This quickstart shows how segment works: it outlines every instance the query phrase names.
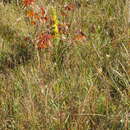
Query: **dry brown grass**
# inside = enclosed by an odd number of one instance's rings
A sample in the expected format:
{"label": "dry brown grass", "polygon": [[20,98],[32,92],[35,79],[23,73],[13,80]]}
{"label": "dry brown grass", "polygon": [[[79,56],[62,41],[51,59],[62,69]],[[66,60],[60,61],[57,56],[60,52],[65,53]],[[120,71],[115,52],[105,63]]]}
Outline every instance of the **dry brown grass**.
{"label": "dry brown grass", "polygon": [[[45,6],[48,10],[56,5],[60,24],[64,21],[64,22],[70,25],[68,30],[69,34],[64,34],[65,40],[61,40],[57,47],[38,50],[32,45],[32,42],[23,40],[25,36],[29,36],[33,38],[33,33],[35,29],[32,25],[27,25],[27,24],[24,18],[24,10],[12,4],[8,4],[0,8],[0,42],[1,46],[0,51],[0,129],[3,130],[80,130],[126,130],[130,128],[130,81],[129,76],[130,72],[129,55],[129,30],[124,16],[125,10],[125,6],[122,0],[101,0],[89,1],[87,2],[82,0],[78,1],[82,6],[72,11],[68,11],[66,17],[61,16],[60,12],[63,8],[65,4],[70,2],[75,3],[73,0],[68,1],[58,0],[56,3],[45,1]],[[80,28],[87,37],[87,39],[79,40],[74,39]],[[48,26],[44,26],[45,31]]]}

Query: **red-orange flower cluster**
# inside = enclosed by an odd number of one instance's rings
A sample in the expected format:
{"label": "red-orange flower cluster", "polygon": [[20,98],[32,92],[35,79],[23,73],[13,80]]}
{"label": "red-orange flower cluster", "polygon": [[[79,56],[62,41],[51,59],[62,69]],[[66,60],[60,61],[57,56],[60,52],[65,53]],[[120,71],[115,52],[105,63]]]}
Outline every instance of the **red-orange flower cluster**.
{"label": "red-orange flower cluster", "polygon": [[42,7],[41,7],[39,12],[34,12],[32,9],[27,11],[27,17],[31,19],[31,24],[32,24],[36,25],[34,24],[38,21],[42,23],[47,21],[48,19],[48,18],[45,14],[45,9]]}
{"label": "red-orange flower cluster", "polygon": [[45,33],[42,33],[42,34],[38,36],[38,46],[37,44],[38,49],[41,49],[46,48],[50,46],[51,46],[51,40],[53,37],[53,35]]}
{"label": "red-orange flower cluster", "polygon": [[28,6],[32,4],[35,0],[24,0],[23,2],[25,6]]}

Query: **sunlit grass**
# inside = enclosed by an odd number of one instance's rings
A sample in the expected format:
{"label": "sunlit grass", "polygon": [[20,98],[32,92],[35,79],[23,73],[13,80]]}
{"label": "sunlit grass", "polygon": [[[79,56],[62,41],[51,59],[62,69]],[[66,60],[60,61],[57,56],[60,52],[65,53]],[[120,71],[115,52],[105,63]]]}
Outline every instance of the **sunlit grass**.
{"label": "sunlit grass", "polygon": [[[130,125],[130,99],[129,101],[130,95],[130,81],[129,77],[130,71],[129,58],[129,43],[128,28],[125,16],[125,3],[121,0],[104,0],[86,1],[80,0],[78,3],[72,0],[58,0],[56,3],[45,1],[44,6],[48,11],[48,15],[52,15],[51,13],[53,7],[57,7],[56,11],[59,24],[69,24],[66,33],[61,33],[58,41],[58,45],[38,50],[35,46],[37,42],[34,35],[36,30],[35,26],[28,23],[28,19],[25,15],[26,10],[13,4],[8,4],[0,8],[0,70],[0,125],[1,129],[8,129],[47,130],[104,130],[108,129],[112,130],[121,129],[129,129]],[[40,31],[53,31],[47,22],[46,25],[38,26]],[[65,10],[65,7],[70,3],[75,4],[76,8],[73,10]],[[67,14],[66,16],[62,16],[61,11]],[[59,33],[56,27],[55,33]],[[55,41],[51,40],[52,44],[55,44]],[[79,39],[75,37],[79,35]]]}

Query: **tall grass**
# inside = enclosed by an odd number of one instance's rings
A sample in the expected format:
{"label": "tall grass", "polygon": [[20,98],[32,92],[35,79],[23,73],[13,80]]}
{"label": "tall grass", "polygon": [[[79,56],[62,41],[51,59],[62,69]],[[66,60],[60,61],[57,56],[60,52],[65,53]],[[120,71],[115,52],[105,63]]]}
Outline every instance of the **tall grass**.
{"label": "tall grass", "polygon": [[[66,17],[61,16],[60,12],[63,8],[65,4],[70,2],[75,3],[74,0],[58,0],[55,3],[46,1],[44,3],[46,8],[50,9],[54,6],[57,7],[57,15],[61,23],[63,21],[70,24],[68,32],[68,35],[63,35],[63,39],[60,40],[57,46],[44,49],[38,50],[33,46],[32,41],[26,41],[23,39],[27,36],[33,37],[33,33],[36,29],[31,25],[27,24],[23,16],[24,14],[24,9],[13,4],[1,5],[0,10],[0,57],[0,129],[4,130],[8,129],[13,130],[125,130],[130,129],[130,78],[129,76],[130,72],[129,49],[130,45],[129,36],[129,29],[127,25],[125,14],[126,3],[122,0],[87,0],[89,1],[81,0],[76,2],[81,6],[73,11],[68,11]],[[74,40],[77,30],[81,30],[88,37],[84,40]]]}

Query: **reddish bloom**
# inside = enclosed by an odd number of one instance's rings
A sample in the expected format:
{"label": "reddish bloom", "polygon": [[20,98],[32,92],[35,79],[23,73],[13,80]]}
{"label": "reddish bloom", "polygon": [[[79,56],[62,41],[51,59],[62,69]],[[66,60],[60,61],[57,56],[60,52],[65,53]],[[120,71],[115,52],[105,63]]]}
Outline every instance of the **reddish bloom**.
{"label": "reddish bloom", "polygon": [[46,16],[44,17],[42,17],[40,18],[41,22],[46,23],[48,21],[48,17]]}
{"label": "reddish bloom", "polygon": [[31,24],[34,25],[37,23],[35,21],[31,21]]}
{"label": "reddish bloom", "polygon": [[29,10],[27,13],[28,18],[29,17],[33,17],[35,14],[33,10]]}
{"label": "reddish bloom", "polygon": [[38,38],[38,49],[48,48],[46,47],[51,46],[51,41],[50,40],[54,37],[50,34],[42,33],[44,34],[41,34]]}
{"label": "reddish bloom", "polygon": [[38,20],[40,19],[40,17],[38,13],[35,13],[34,18]]}
{"label": "reddish bloom", "polygon": [[24,5],[27,6],[31,5],[34,1],[35,0],[23,0]]}
{"label": "reddish bloom", "polygon": [[44,19],[46,22],[48,21],[49,17],[45,16]]}
{"label": "reddish bloom", "polygon": [[41,15],[44,16],[45,14],[45,10],[42,6],[41,8]]}

